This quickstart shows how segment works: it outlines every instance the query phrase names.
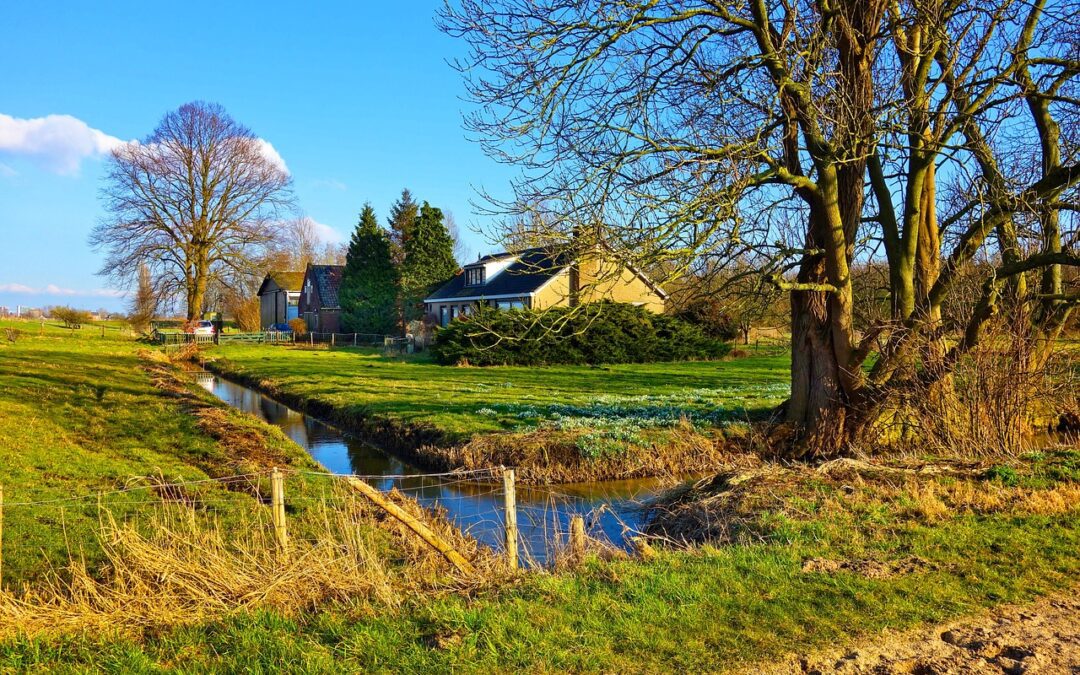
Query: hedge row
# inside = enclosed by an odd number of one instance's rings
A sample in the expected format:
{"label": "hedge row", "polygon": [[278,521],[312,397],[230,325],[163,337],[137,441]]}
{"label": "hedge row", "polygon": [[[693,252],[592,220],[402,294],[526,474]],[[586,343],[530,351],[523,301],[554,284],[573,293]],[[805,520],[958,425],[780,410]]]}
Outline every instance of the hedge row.
{"label": "hedge row", "polygon": [[431,349],[436,360],[445,365],[468,363],[475,366],[628,363],[714,359],[726,355],[731,345],[708,336],[698,327],[671,316],[655,314],[635,305],[603,302],[573,309],[555,308],[542,311],[516,310],[503,311],[480,307],[473,315],[456,320],[438,331]]}

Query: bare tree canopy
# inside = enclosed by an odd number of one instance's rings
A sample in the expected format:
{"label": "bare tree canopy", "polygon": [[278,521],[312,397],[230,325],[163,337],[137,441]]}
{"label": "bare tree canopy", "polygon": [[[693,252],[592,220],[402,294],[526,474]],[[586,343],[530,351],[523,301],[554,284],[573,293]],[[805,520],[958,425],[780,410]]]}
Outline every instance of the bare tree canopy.
{"label": "bare tree canopy", "polygon": [[[678,277],[701,265],[701,258],[753,264],[764,280],[790,293],[792,324],[792,392],[785,409],[800,454],[828,454],[872,426],[903,392],[939,385],[997,312],[1022,305],[1036,343],[1050,344],[1079,297],[1062,286],[1061,265],[1076,265],[1080,131],[1078,8],[1076,0],[991,0],[972,4],[955,0],[592,0],[463,0],[446,6],[439,19],[444,30],[467,41],[470,55],[458,64],[478,109],[465,122],[491,156],[521,168],[511,201],[489,200],[511,227],[528,221],[536,237],[578,247],[604,246],[627,263]],[[941,310],[962,268],[978,256],[998,261],[979,298],[969,303],[962,338],[947,346],[941,336]],[[853,268],[882,257],[888,266],[890,315],[859,332]],[[1025,276],[1036,275],[1039,294],[1025,293]]]}
{"label": "bare tree canopy", "polygon": [[265,143],[250,130],[232,119],[220,105],[193,101],[165,115],[154,131],[143,142],[127,144],[113,151],[102,195],[108,215],[91,233],[90,243],[107,254],[100,273],[129,284],[144,264],[151,270],[160,297],[183,296],[188,319],[197,318],[203,310],[208,288],[215,282],[227,283],[230,277],[250,274],[281,222],[280,214],[292,206],[291,179],[284,167],[265,153]]}
{"label": "bare tree canopy", "polygon": [[302,271],[310,264],[344,264],[346,245],[325,240],[316,221],[307,216],[300,216],[283,221],[274,241],[269,244],[267,252],[262,262],[263,271],[272,271],[289,270]]}

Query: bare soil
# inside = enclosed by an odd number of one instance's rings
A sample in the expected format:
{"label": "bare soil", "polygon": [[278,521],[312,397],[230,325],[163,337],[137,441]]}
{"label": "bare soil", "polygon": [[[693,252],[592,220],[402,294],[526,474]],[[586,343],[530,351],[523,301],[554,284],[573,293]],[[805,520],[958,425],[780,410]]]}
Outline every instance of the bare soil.
{"label": "bare soil", "polygon": [[1077,587],[1066,593],[1044,598],[1030,605],[1000,607],[984,615],[966,618],[944,625],[907,633],[886,633],[853,645],[830,649],[807,656],[794,655],[781,662],[753,668],[760,674],[796,673],[813,674],[841,673],[847,675],[890,675],[894,674],[941,675],[993,674],[1020,675],[1080,674],[1080,599]]}

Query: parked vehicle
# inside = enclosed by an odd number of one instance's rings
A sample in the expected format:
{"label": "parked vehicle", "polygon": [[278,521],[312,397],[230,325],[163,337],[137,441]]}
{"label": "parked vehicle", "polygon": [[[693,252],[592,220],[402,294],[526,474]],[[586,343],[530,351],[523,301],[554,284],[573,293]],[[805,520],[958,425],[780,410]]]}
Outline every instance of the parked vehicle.
{"label": "parked vehicle", "polygon": [[215,334],[216,330],[212,321],[206,320],[200,320],[192,331],[196,335],[206,335],[211,336]]}
{"label": "parked vehicle", "polygon": [[278,323],[270,325],[267,331],[270,332],[276,332],[289,333],[293,332],[291,327],[286,323]]}

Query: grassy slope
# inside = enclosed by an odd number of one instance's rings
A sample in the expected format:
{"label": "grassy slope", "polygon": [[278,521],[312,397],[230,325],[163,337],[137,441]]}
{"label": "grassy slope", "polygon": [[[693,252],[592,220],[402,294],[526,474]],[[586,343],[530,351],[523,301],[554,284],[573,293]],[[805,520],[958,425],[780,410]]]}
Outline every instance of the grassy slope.
{"label": "grassy slope", "polygon": [[[5,489],[4,581],[33,581],[51,564],[63,563],[70,555],[85,554],[93,564],[97,552],[92,534],[97,528],[99,512],[96,500],[18,507],[13,504],[93,495],[124,487],[132,477],[161,474],[167,479],[200,480],[208,477],[202,468],[223,456],[218,443],[199,430],[194,417],[186,413],[176,399],[162,395],[140,366],[137,343],[108,333],[105,339],[93,331],[75,333],[47,326],[42,338],[14,321],[0,326],[18,325],[25,333],[14,345],[0,343],[0,483]],[[206,485],[199,492],[227,516],[230,509],[251,509],[254,503],[250,497]],[[122,517],[146,506],[134,503],[154,498],[148,491],[105,497],[101,502]],[[267,434],[276,450],[301,462],[307,457],[280,434]],[[244,416],[226,411],[239,425],[250,424]]]}
{"label": "grassy slope", "polygon": [[730,361],[617,365],[598,367],[581,366],[464,368],[438,366],[421,355],[408,360],[389,359],[369,350],[310,350],[297,348],[230,345],[209,353],[211,357],[223,359],[225,368],[271,381],[285,392],[321,400],[337,407],[361,406],[372,414],[387,416],[403,422],[430,424],[457,438],[479,432],[514,430],[536,423],[551,405],[596,406],[644,395],[667,397],[665,404],[681,403],[691,409],[721,406],[731,409],[734,416],[758,413],[778,404],[783,398],[782,386],[788,381],[788,357],[763,355]]}
{"label": "grassy slope", "polygon": [[[878,536],[852,543],[842,523],[789,524],[788,541],[660,555],[654,562],[593,562],[577,573],[530,577],[514,588],[467,598],[455,594],[414,602],[399,611],[355,615],[331,609],[291,619],[269,612],[241,615],[219,623],[150,634],[142,640],[77,637],[56,641],[21,641],[0,647],[0,668],[78,669],[90,666],[128,672],[150,671],[163,667],[254,672],[372,670],[424,672],[559,671],[652,672],[738,669],[740,665],[876,632],[943,620],[1001,602],[1019,602],[1073,585],[1080,574],[1080,532],[1073,516],[964,516],[936,525],[912,523],[879,528]],[[811,556],[847,557],[869,554],[889,560],[916,554],[929,564],[921,572],[887,579],[873,579],[846,572],[830,575],[802,573],[801,562]]]}

